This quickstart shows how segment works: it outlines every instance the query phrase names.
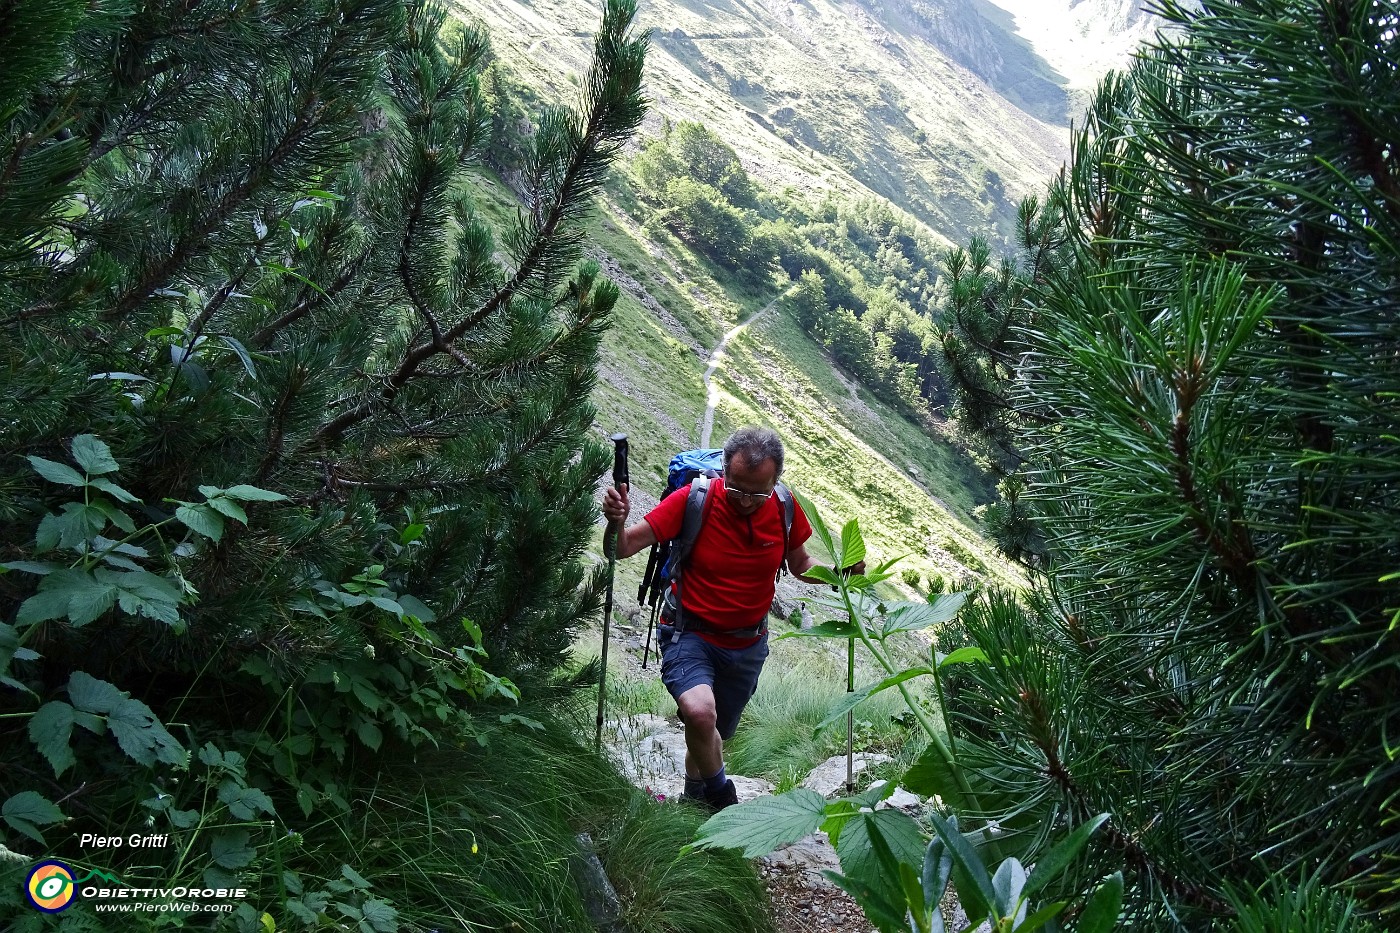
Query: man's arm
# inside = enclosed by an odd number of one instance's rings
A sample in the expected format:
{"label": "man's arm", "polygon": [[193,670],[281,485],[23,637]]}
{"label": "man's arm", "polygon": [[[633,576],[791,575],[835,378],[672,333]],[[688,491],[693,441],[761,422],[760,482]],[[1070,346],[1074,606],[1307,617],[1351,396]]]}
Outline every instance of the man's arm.
{"label": "man's arm", "polygon": [[[622,531],[618,537],[615,552],[616,559],[624,559],[650,547],[658,541],[654,531],[649,523],[643,520]],[[630,511],[630,502],[628,498],[628,488],[625,483],[621,492],[614,488],[608,488],[605,493],[602,510],[607,519],[620,525],[624,523]]]}

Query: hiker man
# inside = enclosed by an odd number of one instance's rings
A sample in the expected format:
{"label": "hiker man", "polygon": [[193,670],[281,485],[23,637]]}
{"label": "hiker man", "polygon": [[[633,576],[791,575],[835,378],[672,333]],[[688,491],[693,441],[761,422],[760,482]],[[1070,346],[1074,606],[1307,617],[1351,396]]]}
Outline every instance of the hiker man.
{"label": "hiker man", "polygon": [[[765,620],[774,598],[777,574],[785,558],[789,572],[811,584],[819,582],[802,576],[818,562],[804,547],[813,529],[795,500],[790,530],[776,491],[783,467],[784,448],[777,434],[770,429],[750,426],[739,429],[723,444],[723,475],[710,483],[704,494],[703,522],[688,558],[668,593],[658,629],[663,682],[675,700],[685,726],[686,758],[685,796],[717,811],[737,802],[735,786],[725,773],[721,743],[735,733],[742,711],[756,689],[758,677],[769,652]],[[681,535],[690,489],[682,486],[617,538],[615,557],[621,559]],[[609,521],[624,524],[630,510],[627,488],[606,490],[602,510]]]}

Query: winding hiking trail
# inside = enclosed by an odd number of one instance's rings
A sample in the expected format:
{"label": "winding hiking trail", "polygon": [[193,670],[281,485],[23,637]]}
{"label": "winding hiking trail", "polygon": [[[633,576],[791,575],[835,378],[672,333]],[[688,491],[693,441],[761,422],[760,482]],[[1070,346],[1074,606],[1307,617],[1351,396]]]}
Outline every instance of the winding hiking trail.
{"label": "winding hiking trail", "polygon": [[790,289],[781,293],[762,308],[727,332],[710,354],[703,378],[707,401],[707,406],[700,424],[697,448],[709,448],[715,412],[719,399],[719,389],[714,383],[712,377],[725,356],[724,351],[729,342],[747,327],[769,312],[794,289]]}

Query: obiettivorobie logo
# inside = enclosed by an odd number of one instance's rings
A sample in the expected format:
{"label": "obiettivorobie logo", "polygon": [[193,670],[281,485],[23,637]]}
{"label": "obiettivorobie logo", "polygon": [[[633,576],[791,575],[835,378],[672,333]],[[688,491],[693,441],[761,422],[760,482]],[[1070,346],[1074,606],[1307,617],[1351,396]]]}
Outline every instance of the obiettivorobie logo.
{"label": "obiettivorobie logo", "polygon": [[149,888],[132,886],[113,875],[94,868],[79,877],[72,865],[53,859],[46,859],[35,864],[30,870],[25,883],[25,893],[33,908],[44,913],[57,913],[67,909],[79,898],[93,903],[96,911],[136,912],[173,911],[195,913],[230,913],[236,906],[229,901],[245,899],[249,894],[246,888],[226,888],[185,885]]}
{"label": "obiettivorobie logo", "polygon": [[95,878],[114,884],[122,884],[118,878],[98,870],[92,870],[80,878],[75,878],[74,871],[68,864],[55,860],[44,860],[34,865],[26,879],[25,892],[32,906],[37,910],[48,913],[55,913],[65,910],[75,901],[77,886]]}

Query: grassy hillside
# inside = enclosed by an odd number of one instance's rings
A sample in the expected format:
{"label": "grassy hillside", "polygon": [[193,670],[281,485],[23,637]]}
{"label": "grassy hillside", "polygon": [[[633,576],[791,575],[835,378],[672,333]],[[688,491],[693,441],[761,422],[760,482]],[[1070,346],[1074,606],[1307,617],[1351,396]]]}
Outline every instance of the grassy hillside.
{"label": "grassy hillside", "polygon": [[[655,104],[643,135],[657,135],[663,117],[702,121],[736,149],[750,172],[774,190],[831,190],[853,197],[879,195],[919,218],[947,242],[962,242],[975,232],[1000,240],[1009,235],[1017,201],[1057,169],[1067,153],[1067,101],[1061,79],[1014,31],[1014,19],[997,7],[935,0],[896,3],[879,0],[740,3],[735,0],[653,0],[642,6],[639,25],[655,30],[645,89]],[[568,93],[587,56],[587,39],[597,5],[589,0],[452,0],[461,16],[478,18],[490,28],[497,53],[531,83],[555,95]]]}

